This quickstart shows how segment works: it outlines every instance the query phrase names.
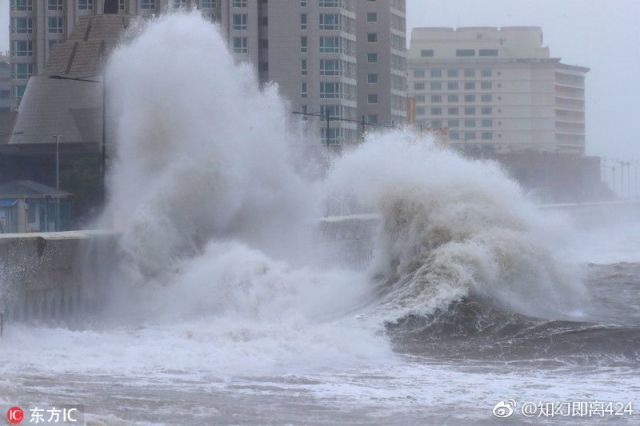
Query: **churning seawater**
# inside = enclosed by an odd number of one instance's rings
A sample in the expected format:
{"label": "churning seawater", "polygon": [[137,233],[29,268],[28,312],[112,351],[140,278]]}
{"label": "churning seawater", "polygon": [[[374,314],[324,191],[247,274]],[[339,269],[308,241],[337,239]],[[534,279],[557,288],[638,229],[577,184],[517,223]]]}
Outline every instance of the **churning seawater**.
{"label": "churning seawater", "polygon": [[[101,311],[68,327],[9,324],[0,343],[0,402],[5,406],[83,404],[90,424],[216,425],[220,424],[496,424],[506,421],[491,414],[497,402],[634,402],[640,390],[640,225],[634,220],[584,230],[560,214],[539,210],[495,164],[466,160],[407,129],[368,135],[366,142],[334,159],[315,148],[319,141],[297,128],[275,86],[260,87],[250,66],[234,63],[216,29],[196,14],[176,14],[149,23],[113,54],[108,66],[109,98],[117,154],[110,177],[110,202],[100,225],[120,233],[118,263],[99,282],[108,284]],[[379,219],[364,238],[371,246],[361,262],[351,262],[353,246],[343,243],[346,236],[318,233],[318,220],[338,200],[354,213],[375,213]],[[516,413],[510,424],[609,422],[610,418],[526,418]],[[619,423],[637,424],[638,416],[613,417]]]}

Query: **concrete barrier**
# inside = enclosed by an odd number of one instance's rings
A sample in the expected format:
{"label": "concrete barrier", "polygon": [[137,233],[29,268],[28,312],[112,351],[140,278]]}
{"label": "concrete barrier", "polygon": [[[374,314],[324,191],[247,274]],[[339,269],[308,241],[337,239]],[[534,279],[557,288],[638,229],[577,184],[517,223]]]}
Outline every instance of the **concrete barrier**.
{"label": "concrete barrier", "polygon": [[49,323],[64,322],[98,306],[100,299],[100,287],[96,276],[92,276],[83,266],[99,264],[102,257],[112,259],[115,252],[116,236],[112,233],[97,231],[71,231],[73,232],[18,234],[0,234],[0,309],[8,321],[45,321]]}
{"label": "concrete barrier", "polygon": [[[8,321],[41,321],[53,324],[57,322],[66,323],[86,312],[97,313],[104,302],[110,273],[117,265],[117,234],[106,231],[73,231],[69,232],[26,234],[0,234],[0,311]],[[318,228],[320,232],[323,253],[330,262],[352,265],[366,265],[371,260],[374,231],[381,218],[373,214],[327,217],[319,220]],[[584,223],[619,223],[620,219],[636,221],[640,219],[640,201],[627,201],[623,202],[549,205],[539,208],[565,212]]]}

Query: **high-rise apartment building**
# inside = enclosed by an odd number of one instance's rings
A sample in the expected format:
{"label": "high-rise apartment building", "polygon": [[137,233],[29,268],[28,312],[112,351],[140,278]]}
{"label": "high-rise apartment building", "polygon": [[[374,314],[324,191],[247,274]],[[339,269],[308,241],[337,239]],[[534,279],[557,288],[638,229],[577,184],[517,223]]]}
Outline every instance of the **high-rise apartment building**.
{"label": "high-rise apartment building", "polygon": [[206,16],[218,23],[235,57],[253,63],[262,82],[275,81],[284,97],[290,101],[293,110],[315,116],[322,122],[321,133],[326,143],[335,144],[356,140],[360,132],[363,117],[364,124],[387,125],[404,121],[406,100],[406,41],[405,0],[107,0],[11,0],[11,31],[12,89],[13,107],[17,108],[30,76],[43,72],[53,47],[67,39],[82,16],[105,13],[149,17],[178,8],[197,7]]}
{"label": "high-rise apartment building", "polygon": [[535,27],[471,28],[418,28],[413,30],[409,52],[409,95],[415,99],[416,124],[424,129],[446,129],[450,143],[489,145],[499,152],[525,151],[552,152],[583,154],[585,147],[585,78],[588,68],[563,64],[560,59],[551,57],[548,47],[544,47],[542,29]]}
{"label": "high-rise apartment building", "polygon": [[0,55],[0,112],[6,112],[10,111],[11,103],[11,69],[10,58],[4,55]]}
{"label": "high-rise apartment building", "polygon": [[387,125],[402,123],[406,120],[407,77],[406,36],[406,0],[381,1],[377,0],[357,1],[358,75],[358,96],[359,112],[367,123]]}

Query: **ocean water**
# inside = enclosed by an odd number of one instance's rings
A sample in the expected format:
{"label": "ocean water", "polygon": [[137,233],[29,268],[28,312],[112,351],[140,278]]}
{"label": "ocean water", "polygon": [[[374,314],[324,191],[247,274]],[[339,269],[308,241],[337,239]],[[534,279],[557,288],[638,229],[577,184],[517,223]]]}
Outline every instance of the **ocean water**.
{"label": "ocean water", "polygon": [[[215,28],[195,14],[176,14],[149,23],[113,54],[107,69],[117,155],[110,173],[110,202],[98,226],[115,230],[121,234],[118,260],[100,281],[108,283],[101,310],[64,326],[8,323],[0,347],[0,406],[83,405],[88,425],[327,424],[381,425],[432,424],[638,424],[639,416],[626,412],[578,417],[523,415],[522,408],[541,403],[619,403],[639,410],[640,368],[640,225],[635,218],[583,228],[561,213],[538,209],[496,164],[463,159],[430,139],[405,129],[367,135],[366,142],[334,158],[319,150],[317,138],[303,131],[274,86],[260,87],[250,67],[234,62]],[[338,201],[353,213],[375,213],[381,220],[365,232],[370,246],[354,257],[351,246],[335,242],[350,236],[318,233],[318,220]],[[508,420],[494,416],[494,406],[514,400],[515,411]]]}

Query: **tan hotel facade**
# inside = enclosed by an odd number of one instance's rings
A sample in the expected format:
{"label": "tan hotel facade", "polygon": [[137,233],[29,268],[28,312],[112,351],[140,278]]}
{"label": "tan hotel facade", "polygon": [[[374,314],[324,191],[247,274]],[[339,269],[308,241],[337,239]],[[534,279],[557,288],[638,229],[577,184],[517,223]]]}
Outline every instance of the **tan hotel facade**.
{"label": "tan hotel facade", "polygon": [[417,28],[412,31],[409,53],[409,96],[415,99],[415,124],[425,129],[445,129],[451,144],[490,144],[500,152],[529,151],[583,154],[585,149],[585,78],[588,68],[563,64],[559,59],[550,56],[549,48],[544,46],[542,29],[535,27],[470,28]]}
{"label": "tan hotel facade", "polygon": [[149,17],[178,8],[198,7],[203,14],[219,24],[229,43],[230,49],[239,60],[247,60],[254,64],[261,81],[277,81],[284,97],[290,101],[292,110],[331,118],[328,132],[324,125],[320,126],[323,140],[334,145],[356,140],[361,131],[361,123],[376,125],[398,124],[404,121],[406,114],[407,81],[406,76],[406,0],[289,0],[285,1],[249,0],[11,0],[11,19],[12,107],[17,110],[30,77],[44,71],[51,51],[70,36],[79,20],[85,16],[105,13]]}

